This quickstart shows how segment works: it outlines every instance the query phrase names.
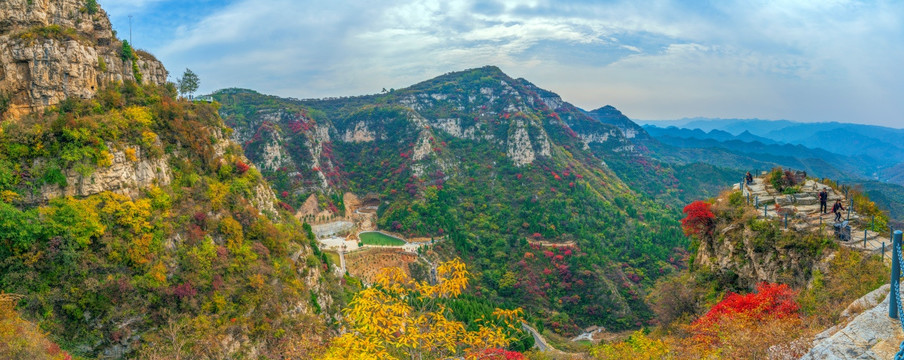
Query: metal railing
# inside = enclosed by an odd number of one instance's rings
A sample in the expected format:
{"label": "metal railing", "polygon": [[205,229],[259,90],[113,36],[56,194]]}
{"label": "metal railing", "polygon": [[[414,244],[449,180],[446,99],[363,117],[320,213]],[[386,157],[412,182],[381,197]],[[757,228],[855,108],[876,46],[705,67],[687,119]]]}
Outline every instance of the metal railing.
{"label": "metal railing", "polygon": [[[895,319],[899,319],[899,315],[903,312],[901,299],[900,284],[901,271],[904,266],[904,259],[902,259],[902,231],[898,230],[893,232],[892,249],[892,264],[890,284],[891,290],[889,297],[889,317]],[[897,353],[893,359],[900,360],[904,359],[904,342],[902,342]],[[904,328],[904,322],[899,322],[903,330]]]}

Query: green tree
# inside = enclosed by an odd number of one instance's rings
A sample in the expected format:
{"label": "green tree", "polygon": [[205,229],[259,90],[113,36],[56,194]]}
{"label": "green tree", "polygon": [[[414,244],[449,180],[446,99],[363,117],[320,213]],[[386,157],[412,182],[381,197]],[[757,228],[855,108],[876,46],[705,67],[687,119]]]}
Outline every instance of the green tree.
{"label": "green tree", "polygon": [[191,70],[187,68],[181,78],[177,79],[177,86],[178,90],[183,96],[186,94],[192,95],[198,88],[200,83],[199,77]]}
{"label": "green tree", "polygon": [[98,4],[96,0],[87,0],[85,6],[87,13],[92,15],[98,12],[99,8]]}

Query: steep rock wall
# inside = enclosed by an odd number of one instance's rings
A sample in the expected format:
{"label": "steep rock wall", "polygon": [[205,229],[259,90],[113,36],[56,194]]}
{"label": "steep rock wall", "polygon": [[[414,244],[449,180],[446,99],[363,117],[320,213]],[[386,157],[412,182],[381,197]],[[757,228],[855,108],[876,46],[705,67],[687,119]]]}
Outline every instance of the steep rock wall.
{"label": "steep rock wall", "polygon": [[6,118],[14,118],[52,106],[69,97],[90,98],[107,83],[128,80],[136,80],[136,74],[145,82],[165,84],[168,74],[163,65],[151,56],[140,52],[136,61],[137,74],[133,68],[133,61],[121,55],[122,43],[114,35],[111,23],[103,9],[88,10],[84,1],[76,0],[7,0],[0,3],[0,84],[0,97],[9,102],[0,112]]}

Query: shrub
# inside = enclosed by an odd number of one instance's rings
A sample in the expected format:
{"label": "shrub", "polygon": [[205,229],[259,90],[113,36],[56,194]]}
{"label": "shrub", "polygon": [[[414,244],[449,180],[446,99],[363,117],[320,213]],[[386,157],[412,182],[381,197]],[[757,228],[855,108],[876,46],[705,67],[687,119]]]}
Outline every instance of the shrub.
{"label": "shrub", "polygon": [[97,1],[95,0],[87,0],[85,4],[85,9],[87,13],[92,15],[97,13],[99,11],[99,7]]}
{"label": "shrub", "polygon": [[135,60],[137,57],[132,47],[127,40],[123,40],[122,43],[120,50],[120,56],[124,61],[131,60]]}
{"label": "shrub", "polygon": [[698,200],[684,207],[683,212],[688,215],[681,221],[685,234],[700,237],[704,235],[711,235],[714,227],[714,220],[715,216],[711,210],[711,204]]}
{"label": "shrub", "polygon": [[38,26],[32,27],[19,33],[16,37],[21,40],[30,43],[40,39],[49,39],[66,41],[71,40],[78,40],[79,36],[75,29],[66,27],[62,27],[58,25],[49,25],[47,26]]}
{"label": "shrub", "polygon": [[623,359],[648,360],[656,360],[666,358],[669,352],[669,347],[664,341],[647,337],[642,330],[634,332],[626,341],[612,344],[604,344],[591,348],[590,353],[595,359],[604,359],[608,360]]}

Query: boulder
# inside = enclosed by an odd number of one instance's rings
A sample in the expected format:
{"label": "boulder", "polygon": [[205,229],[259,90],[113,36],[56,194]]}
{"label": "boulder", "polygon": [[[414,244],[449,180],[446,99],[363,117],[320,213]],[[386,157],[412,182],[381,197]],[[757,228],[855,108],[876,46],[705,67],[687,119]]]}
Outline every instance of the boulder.
{"label": "boulder", "polygon": [[[889,296],[885,295],[889,290],[889,286],[885,285],[852,303],[842,314],[849,316],[864,308],[868,309],[855,317],[850,323],[843,327],[837,326],[827,330],[817,336],[813,348],[800,360],[833,359],[889,359],[893,358],[904,338],[904,332],[901,327],[899,320],[889,318],[888,313]],[[883,302],[876,304],[877,300],[884,297]]]}

